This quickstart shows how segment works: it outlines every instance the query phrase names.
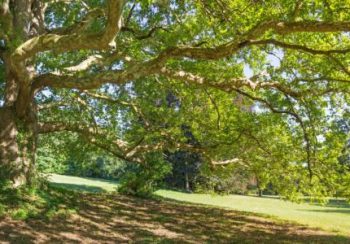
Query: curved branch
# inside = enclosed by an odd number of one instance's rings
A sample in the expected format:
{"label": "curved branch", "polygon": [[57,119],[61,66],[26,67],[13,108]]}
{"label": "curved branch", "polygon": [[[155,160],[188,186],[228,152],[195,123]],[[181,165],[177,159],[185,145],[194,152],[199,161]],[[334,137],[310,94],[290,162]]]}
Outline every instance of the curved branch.
{"label": "curved branch", "polygon": [[100,50],[109,48],[112,43],[119,32],[121,28],[122,8],[123,10],[124,0],[109,0],[107,3],[107,23],[104,31],[100,34],[95,34],[75,33],[70,35],[48,34],[41,35],[28,40],[17,48],[12,55],[13,61],[18,62],[33,56],[37,53],[49,50],[57,53],[80,49],[95,49]]}
{"label": "curved branch", "polygon": [[230,92],[243,87],[247,87],[252,90],[255,90],[263,88],[273,88],[295,97],[300,97],[301,95],[300,93],[293,90],[288,87],[284,86],[278,82],[261,82],[256,80],[260,77],[259,76],[255,76],[249,79],[247,78],[240,78],[232,79],[228,81],[224,81],[220,80],[214,81],[210,79],[184,71],[172,70],[165,68],[161,68],[161,75],[170,78],[187,82],[192,84],[220,89],[226,92]]}
{"label": "curved branch", "polygon": [[[88,89],[97,88],[103,84],[108,83],[114,83],[119,84],[128,81],[137,79],[143,76],[147,76],[165,72],[160,72],[168,60],[173,59],[188,58],[210,60],[215,60],[230,56],[244,47],[255,44],[271,44],[282,45],[289,48],[299,48],[309,52],[326,54],[324,51],[316,50],[296,45],[283,43],[272,39],[256,41],[251,40],[261,36],[267,31],[271,29],[279,33],[308,32],[324,32],[345,31],[350,30],[350,22],[293,22],[289,23],[285,22],[276,22],[273,21],[260,24],[246,33],[240,36],[240,38],[212,48],[187,46],[179,47],[170,47],[163,51],[154,59],[146,62],[133,65],[127,69],[122,71],[108,72],[84,78],[76,78],[72,76],[66,77],[52,74],[48,74],[37,77],[33,84],[35,89],[46,86],[68,88]],[[279,89],[287,89],[275,82],[273,86]],[[82,47],[73,45],[69,46],[70,50]],[[292,90],[284,90],[292,95]],[[348,50],[330,52],[344,52]],[[273,84],[265,84],[265,86],[271,86]],[[264,86],[262,82],[259,86]],[[293,96],[298,96],[295,93]],[[94,43],[92,46],[99,42]]]}
{"label": "curved branch", "polygon": [[209,162],[214,165],[223,165],[233,163],[240,163],[241,159],[235,158],[230,160],[218,161],[211,159],[204,148],[184,143],[174,142],[170,139],[161,142],[150,144],[144,144],[144,137],[133,145],[129,146],[126,142],[108,137],[108,132],[102,129],[86,125],[61,122],[45,122],[38,124],[38,134],[45,134],[65,131],[78,133],[85,140],[89,143],[94,145],[112,154],[117,157],[127,161],[142,163],[143,161],[143,155],[155,151],[163,151],[167,148],[184,149],[193,152],[201,153],[201,155],[208,159]]}
{"label": "curved branch", "polygon": [[82,20],[70,26],[66,27],[59,28],[47,31],[48,33],[53,34],[63,35],[74,34],[78,33],[80,31],[84,31],[86,28],[93,20],[98,18],[104,16],[105,13],[104,13],[103,9],[99,8],[97,8],[90,11],[86,14]]}
{"label": "curved branch", "polygon": [[339,22],[325,21],[307,21],[285,22],[280,22],[276,21],[278,22],[272,22],[271,24],[271,28],[279,34],[288,34],[300,32],[315,32],[319,33],[334,32],[346,32],[350,30],[350,22],[348,21]]}
{"label": "curved branch", "polygon": [[[55,73],[49,73],[37,76],[33,81],[32,86],[33,92],[36,92],[46,86],[49,86],[55,88],[74,88],[82,90],[99,88],[102,85],[107,83],[120,84],[127,82],[127,81],[136,80],[142,77],[149,76],[155,74],[160,71],[164,64],[167,59],[161,55],[156,58],[152,60],[141,63],[132,64],[124,70],[109,71],[105,71],[100,73],[77,77],[72,75],[62,75]],[[110,58],[114,57],[113,54]]]}
{"label": "curved branch", "polygon": [[9,33],[12,31],[13,25],[12,27],[13,20],[12,22],[13,17],[10,10],[10,0],[4,0],[0,2],[0,39],[3,38],[7,38],[7,33]]}
{"label": "curved branch", "polygon": [[[103,130],[103,129],[81,124],[74,123],[56,122],[46,122],[38,124],[38,134],[46,134],[56,132],[60,132],[64,131],[77,133],[82,136],[82,138],[88,142],[88,143],[93,144],[102,149],[112,154],[117,157],[127,161],[137,162],[139,163],[143,162],[142,157],[143,154],[153,151],[160,151],[164,150],[165,146],[169,145],[169,141],[152,144],[143,144],[144,140],[143,138],[138,142],[134,145],[129,146],[128,143],[118,139],[112,138],[107,131]],[[174,146],[189,149],[196,150],[192,147],[194,146],[177,143],[172,145]]]}
{"label": "curved branch", "polygon": [[343,22],[335,22],[313,21],[287,22],[277,21],[268,21],[259,24],[255,27],[246,33],[242,35],[237,39],[219,46],[212,48],[188,47],[178,48],[174,48],[172,57],[186,57],[196,59],[204,59],[206,60],[223,58],[233,54],[243,47],[250,45],[251,41],[260,37],[266,33],[266,31],[271,30],[279,34],[288,34],[302,32],[316,32],[320,33],[329,32],[337,32],[350,31],[350,22],[347,21]]}
{"label": "curved branch", "polygon": [[350,48],[344,49],[338,49],[340,50],[335,49],[327,50],[323,50],[313,49],[306,46],[294,44],[291,44],[279,41],[275,39],[265,39],[263,40],[251,40],[248,45],[266,45],[270,44],[286,49],[291,49],[295,50],[302,51],[315,55],[321,55],[340,54],[345,54],[350,52]]}
{"label": "curved branch", "polygon": [[127,143],[121,140],[109,135],[108,131],[101,128],[97,128],[95,125],[91,126],[80,123],[54,122],[44,122],[42,123],[38,123],[38,134],[46,134],[50,133],[67,131],[68,132],[74,132],[79,134],[90,143],[97,145],[102,148],[109,152],[113,153],[117,157],[125,159],[124,152],[127,147]]}
{"label": "curved branch", "polygon": [[215,110],[217,114],[217,129],[221,130],[220,129],[221,121],[221,116],[219,108],[215,100],[211,95],[207,89],[204,89],[204,90],[208,97],[214,107]]}
{"label": "curved branch", "polygon": [[135,37],[138,40],[142,40],[147,39],[153,37],[157,30],[161,30],[168,31],[167,29],[161,26],[156,26],[150,29],[147,34],[137,33],[134,29],[125,26],[121,28],[121,31],[128,32],[132,33]]}
{"label": "curved branch", "polygon": [[100,136],[104,139],[110,139],[113,143],[113,144],[119,148],[119,150],[123,150],[127,145],[126,143],[118,139],[114,139],[108,138],[108,133],[109,132],[102,128],[96,128],[95,126],[91,126],[80,123],[55,122],[46,122],[42,123],[38,123],[38,133],[41,134],[45,134],[49,133],[56,132],[68,131],[75,132],[87,135],[93,135],[96,137]]}
{"label": "curved branch", "polygon": [[82,61],[78,63],[75,65],[63,68],[63,70],[54,72],[53,74],[62,76],[67,75],[71,76],[75,74],[74,73],[78,72],[87,71],[92,65],[96,68],[101,68],[105,66],[108,66],[112,64],[118,60],[118,61],[122,60],[125,63],[127,63],[132,59],[124,54],[125,53],[119,52],[113,52],[104,55],[102,54],[97,54],[91,55],[87,57]]}
{"label": "curved branch", "polygon": [[150,122],[146,119],[146,117],[139,107],[134,103],[130,102],[123,101],[115,99],[103,94],[93,93],[87,90],[82,91],[87,95],[91,97],[96,99],[103,100],[110,103],[117,104],[131,108],[132,112],[137,116],[143,121],[145,126],[148,127],[150,126]]}

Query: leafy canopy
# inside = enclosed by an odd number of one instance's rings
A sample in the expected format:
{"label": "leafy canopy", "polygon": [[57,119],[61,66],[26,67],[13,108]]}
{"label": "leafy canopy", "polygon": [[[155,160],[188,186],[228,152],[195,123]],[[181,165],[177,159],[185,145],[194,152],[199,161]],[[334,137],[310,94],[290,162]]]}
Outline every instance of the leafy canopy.
{"label": "leafy canopy", "polygon": [[[338,160],[348,138],[348,132],[340,124],[348,119],[349,87],[349,42],[350,20],[348,12],[350,2],[342,0],[322,1],[308,0],[304,1],[214,0],[146,0],[132,1],[112,0],[108,1],[86,0],[82,1],[47,1],[44,23],[47,29],[46,33],[28,40],[20,45],[13,40],[7,44],[15,47],[13,54],[14,63],[29,59],[36,69],[31,85],[35,92],[35,101],[38,105],[39,133],[46,134],[59,131],[70,140],[72,131],[78,139],[102,149],[123,160],[139,163],[144,162],[149,153],[182,150],[199,153],[212,168],[225,168],[229,163],[256,174],[272,183],[280,194],[291,197],[301,193],[316,196],[328,196],[342,191],[342,187],[349,183],[349,173]],[[192,133],[197,143],[189,142],[184,126]],[[41,138],[55,140],[58,134],[49,134]],[[0,81],[3,76],[3,63],[0,63]],[[4,95],[3,80],[0,84],[0,93]],[[6,33],[1,32],[0,38],[6,39]]]}

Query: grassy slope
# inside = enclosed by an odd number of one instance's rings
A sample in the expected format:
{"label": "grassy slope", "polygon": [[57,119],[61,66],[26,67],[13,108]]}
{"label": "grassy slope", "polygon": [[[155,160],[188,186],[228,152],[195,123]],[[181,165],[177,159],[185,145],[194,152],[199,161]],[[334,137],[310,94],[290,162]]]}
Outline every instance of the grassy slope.
{"label": "grassy slope", "polygon": [[307,204],[301,204],[293,203],[277,199],[267,198],[261,198],[249,196],[232,195],[224,196],[214,196],[207,194],[190,194],[172,191],[160,190],[157,195],[164,197],[187,202],[205,204],[228,208],[241,211],[245,211],[270,215],[277,217],[284,220],[296,221],[298,223],[320,228],[331,231],[337,231],[350,236],[350,207],[345,205],[337,207],[323,206],[319,206]]}
{"label": "grassy slope", "polygon": [[[350,237],[340,236],[294,224],[269,219],[254,214],[195,204],[178,203],[174,200],[154,199],[143,199],[117,194],[94,194],[68,191],[54,186],[47,195],[50,199],[42,213],[43,217],[39,216],[29,218],[24,221],[20,219],[15,220],[7,217],[0,218],[0,243],[153,243],[278,243],[322,243],[326,244],[337,243],[350,243]],[[58,204],[50,205],[55,196],[68,199],[67,205]],[[65,209],[74,207],[75,213],[66,214]],[[51,208],[54,214],[45,214]]]}
{"label": "grassy slope", "polygon": [[54,184],[61,185],[59,186],[64,186],[69,189],[76,189],[89,192],[97,192],[104,191],[108,192],[116,190],[118,185],[115,181],[106,180],[93,178],[88,178],[69,176],[64,175],[52,174],[53,175],[49,176],[49,181]]}
{"label": "grassy slope", "polygon": [[[296,221],[296,222],[314,227],[319,227],[326,230],[333,231],[338,231],[343,234],[350,235],[350,206],[345,204],[341,205],[319,206],[307,204],[298,204],[284,201],[277,199],[232,195],[226,196],[214,196],[207,194],[190,194],[166,190],[160,190],[155,193],[159,196],[176,200],[222,207],[237,210],[269,215],[277,217],[283,220]],[[50,180],[56,184],[62,184],[71,189],[80,189],[88,191],[108,191],[115,190],[117,186],[117,182],[101,180],[76,177],[56,175],[52,175]]]}

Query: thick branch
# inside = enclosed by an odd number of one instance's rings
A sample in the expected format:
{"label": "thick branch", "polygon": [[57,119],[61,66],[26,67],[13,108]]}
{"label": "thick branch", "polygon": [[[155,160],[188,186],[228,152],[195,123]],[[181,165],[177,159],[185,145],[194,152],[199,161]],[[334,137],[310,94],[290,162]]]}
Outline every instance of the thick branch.
{"label": "thick branch", "polygon": [[10,0],[2,0],[0,4],[0,39],[3,38],[7,38],[7,34],[11,31],[12,31],[12,19],[13,17],[10,11]]}
{"label": "thick branch", "polygon": [[210,87],[217,88],[226,92],[233,91],[238,88],[247,87],[252,90],[256,90],[262,88],[273,88],[281,91],[294,97],[299,97],[300,95],[298,92],[294,91],[288,87],[284,86],[278,82],[261,82],[256,80],[260,77],[258,76],[252,77],[251,79],[245,78],[240,78],[232,79],[228,81],[223,81],[219,80],[214,82],[210,79],[184,71],[179,71],[162,68],[161,70],[161,74],[169,78],[180,80],[193,84],[198,85]]}
{"label": "thick branch", "polygon": [[123,151],[127,144],[124,142],[118,139],[113,138],[109,138],[109,133],[105,129],[99,128],[94,127],[96,126],[91,126],[79,123],[53,122],[47,122],[43,123],[39,123],[38,126],[38,133],[41,134],[45,134],[49,133],[66,131],[75,132],[79,133],[83,135],[96,138],[100,137],[104,139],[105,140],[107,140],[117,147],[118,151]]}
{"label": "thick branch", "polygon": [[320,33],[331,32],[346,32],[350,30],[350,21],[338,22],[316,21],[298,21],[296,22],[271,22],[271,24],[267,23],[266,25],[268,26],[279,34],[287,34],[299,32],[316,32]]}
{"label": "thick branch", "polygon": [[[165,65],[169,59],[173,59],[188,58],[209,60],[218,59],[230,56],[242,48],[250,45],[273,44],[282,46],[288,48],[301,49],[316,54],[343,53],[349,50],[338,50],[328,51],[314,50],[306,47],[284,43],[272,39],[257,41],[251,41],[263,35],[268,30],[272,29],[278,33],[288,33],[308,31],[314,32],[343,31],[350,30],[350,22],[338,22],[334,23],[324,22],[295,22],[291,23],[279,22],[266,22],[257,26],[245,34],[241,35],[239,39],[231,41],[213,48],[193,47],[171,47],[160,53],[157,57],[150,61],[133,65],[124,71],[108,72],[84,78],[76,78],[71,76],[67,77],[50,74],[39,76],[33,85],[37,89],[46,86],[68,88],[88,89],[97,88],[105,83],[114,83],[119,84],[128,81],[138,79],[139,77],[152,75],[158,73]],[[264,84],[260,83],[260,87],[273,86],[278,89],[284,89],[286,93],[287,89],[276,83],[273,84],[269,83]],[[287,92],[292,95],[292,91],[290,90]],[[78,47],[72,47],[73,50]]]}
{"label": "thick branch", "polygon": [[84,76],[79,78],[71,75],[63,75],[52,73],[44,74],[39,76],[34,79],[32,87],[34,91],[40,90],[42,88],[46,86],[57,88],[74,88],[82,90],[99,88],[102,85],[107,83],[120,84],[124,83],[128,81],[135,80],[145,76],[149,76],[158,73],[164,62],[163,57],[161,56],[149,61],[130,65],[127,69],[123,70],[111,71],[105,71],[100,73],[89,75]]}
{"label": "thick branch", "polygon": [[270,44],[286,49],[291,49],[295,50],[302,51],[315,55],[321,55],[340,54],[345,54],[350,52],[350,48],[344,49],[335,49],[325,50],[313,49],[306,46],[294,44],[291,44],[283,42],[273,39],[267,39],[263,40],[251,40],[248,45],[265,45]]}
{"label": "thick branch", "polygon": [[93,34],[77,33],[70,35],[46,34],[35,37],[27,41],[17,48],[12,55],[13,60],[16,62],[26,59],[35,55],[36,53],[50,50],[58,53],[81,49],[98,49],[96,50],[107,49],[113,43],[116,36],[119,32],[121,27],[121,20],[124,1],[122,0],[109,0],[107,3],[107,23],[104,31],[100,34]]}
{"label": "thick branch", "polygon": [[129,146],[126,142],[116,139],[109,135],[108,131],[107,131],[86,125],[74,123],[56,122],[46,122],[44,123],[39,123],[38,128],[38,133],[43,134],[66,131],[78,133],[80,135],[88,142],[97,146],[105,150],[122,159],[129,161],[138,162],[142,162],[142,155],[152,151],[162,151],[170,145],[177,148],[185,148],[189,150],[198,150],[194,147],[190,145],[186,144],[176,143],[171,143],[168,139],[168,141],[152,144],[143,144],[143,139],[134,145]]}
{"label": "thick branch", "polygon": [[186,57],[196,59],[204,59],[206,60],[223,58],[231,55],[236,52],[243,47],[250,45],[250,41],[259,38],[263,35],[269,30],[272,30],[279,34],[288,34],[300,32],[316,32],[320,33],[327,32],[343,32],[350,31],[350,22],[334,22],[312,21],[288,22],[269,21],[259,24],[254,28],[233,41],[224,44],[213,48],[190,47],[174,48],[172,51],[168,50],[172,57]]}
{"label": "thick branch", "polygon": [[85,30],[93,20],[98,18],[104,16],[105,13],[104,12],[101,8],[97,8],[90,11],[86,14],[82,20],[68,27],[64,27],[51,30],[49,30],[47,31],[51,34],[66,35],[71,34],[75,34],[82,31],[86,31]]}
{"label": "thick branch", "polygon": [[122,27],[121,31],[129,32],[133,34],[137,40],[142,40],[150,38],[155,34],[157,30],[163,30],[167,31],[168,30],[161,26],[157,26],[152,28],[146,33],[145,34],[139,33],[133,29],[125,26],[126,27]]}
{"label": "thick branch", "polygon": [[142,120],[145,124],[146,127],[149,127],[150,125],[149,121],[146,118],[146,117],[139,107],[134,103],[130,102],[128,102],[112,98],[108,96],[103,94],[93,93],[86,90],[82,91],[87,95],[91,97],[96,99],[103,100],[110,103],[117,104],[131,108],[132,112],[137,116],[142,119]]}
{"label": "thick branch", "polygon": [[92,55],[80,63],[74,66],[72,66],[65,68],[66,71],[71,72],[77,72],[86,70],[93,65],[100,62],[103,57],[100,55]]}

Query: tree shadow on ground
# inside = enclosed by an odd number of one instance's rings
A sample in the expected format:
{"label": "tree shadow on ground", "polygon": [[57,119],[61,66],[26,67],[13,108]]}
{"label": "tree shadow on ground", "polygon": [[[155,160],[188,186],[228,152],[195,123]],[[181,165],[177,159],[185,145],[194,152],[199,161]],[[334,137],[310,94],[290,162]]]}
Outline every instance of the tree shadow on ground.
{"label": "tree shadow on ground", "polygon": [[322,206],[336,208],[350,208],[350,202],[349,204],[346,200],[340,199],[332,199],[327,202],[327,203],[323,205],[319,203],[309,203],[313,205]]}
{"label": "tree shadow on ground", "polygon": [[317,212],[333,213],[350,214],[350,209],[299,209],[299,211]]}
{"label": "tree shadow on ground", "polygon": [[51,186],[56,187],[64,188],[64,189],[76,191],[81,192],[99,193],[106,192],[106,190],[101,187],[88,185],[81,184],[77,184],[59,183],[50,183]]}
{"label": "tree shadow on ground", "polygon": [[0,241],[6,241],[12,243],[126,243],[132,242],[141,243],[350,243],[350,237],[343,237],[334,235],[315,229],[311,229],[303,226],[287,223],[277,223],[271,220],[255,215],[241,212],[158,199],[143,199],[113,194],[79,194],[75,196],[77,205],[79,209],[77,213],[69,216],[58,216],[51,219],[29,219],[25,221],[18,221],[7,218],[0,219]]}

